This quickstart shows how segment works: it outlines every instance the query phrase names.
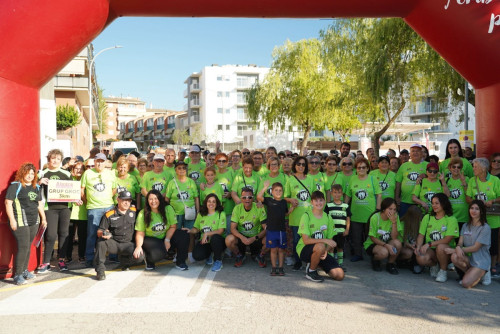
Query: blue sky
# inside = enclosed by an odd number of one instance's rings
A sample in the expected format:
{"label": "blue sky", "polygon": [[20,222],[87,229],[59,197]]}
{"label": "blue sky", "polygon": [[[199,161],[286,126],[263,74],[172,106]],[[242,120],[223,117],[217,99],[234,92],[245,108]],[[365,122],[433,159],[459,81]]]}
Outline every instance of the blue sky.
{"label": "blue sky", "polygon": [[202,67],[214,64],[256,64],[260,66],[269,66],[272,60],[271,53],[275,46],[281,46],[288,38],[292,41],[318,37],[320,30],[327,28],[332,20],[306,19],[244,19],[222,18],[120,18],[113,23],[93,41],[95,53],[105,48],[121,44],[123,48],[104,52],[95,61],[99,84],[104,88],[104,95],[140,97],[149,107],[152,102],[153,108],[165,108],[173,110],[182,110],[185,101],[183,94],[185,87],[184,80],[193,72],[200,71]]}

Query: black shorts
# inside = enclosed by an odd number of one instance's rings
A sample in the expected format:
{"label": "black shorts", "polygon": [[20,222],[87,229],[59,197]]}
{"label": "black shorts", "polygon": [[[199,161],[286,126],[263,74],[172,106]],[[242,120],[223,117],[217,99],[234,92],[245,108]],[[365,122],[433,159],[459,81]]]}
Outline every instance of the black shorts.
{"label": "black shorts", "polygon": [[[339,264],[338,263],[332,256],[328,254],[324,260],[320,260],[319,265],[326,273],[329,273],[329,271],[336,268],[340,268]],[[310,244],[312,245],[305,245],[301,252],[300,256],[300,260],[301,260],[308,263],[311,261],[311,256],[313,252],[314,244]]]}
{"label": "black shorts", "polygon": [[338,249],[344,249],[345,241],[346,237],[343,234],[343,232],[338,234],[333,237],[333,241],[335,241]]}
{"label": "black shorts", "polygon": [[372,244],[365,250],[366,252],[369,256],[373,256],[373,250],[376,245],[374,242],[373,244]]}
{"label": "black shorts", "polygon": [[499,237],[498,239],[499,228],[493,228],[495,229],[491,229],[491,237],[490,254],[491,256],[495,256],[498,255],[498,249]]}

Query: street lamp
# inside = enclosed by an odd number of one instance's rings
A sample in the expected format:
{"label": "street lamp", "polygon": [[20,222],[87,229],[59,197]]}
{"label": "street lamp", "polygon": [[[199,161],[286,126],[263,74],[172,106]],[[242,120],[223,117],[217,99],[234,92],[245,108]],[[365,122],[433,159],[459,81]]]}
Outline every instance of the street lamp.
{"label": "street lamp", "polygon": [[[89,149],[90,151],[93,147],[92,132],[92,114],[93,110],[92,93],[92,71],[94,62],[97,57],[102,53],[109,50],[118,48],[122,48],[124,46],[114,45],[116,46],[105,48],[100,51],[94,56],[92,58],[89,64],[89,79],[88,83],[89,101]],[[102,128],[102,114],[101,116],[101,130]]]}

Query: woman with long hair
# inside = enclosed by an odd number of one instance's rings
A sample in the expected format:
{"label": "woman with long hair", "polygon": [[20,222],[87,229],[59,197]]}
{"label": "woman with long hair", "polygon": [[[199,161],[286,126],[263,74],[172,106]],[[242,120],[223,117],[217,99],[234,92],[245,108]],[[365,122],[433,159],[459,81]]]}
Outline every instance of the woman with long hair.
{"label": "woman with long hair", "polygon": [[444,174],[446,177],[450,177],[450,170],[447,168],[452,158],[460,158],[464,164],[462,169],[465,176],[469,177],[473,177],[473,169],[471,164],[465,157],[464,159],[463,153],[460,142],[456,139],[451,139],[447,142],[445,160],[441,162],[439,166],[440,172]]}
{"label": "woman with long hair", "polygon": [[451,255],[451,259],[460,278],[462,286],[466,288],[471,288],[478,284],[482,277],[484,286],[491,283],[491,278],[483,278],[489,271],[491,259],[490,258],[489,249],[491,238],[491,230],[489,226],[486,222],[486,208],[483,202],[479,200],[473,200],[470,205],[469,210],[469,222],[463,225],[458,243],[455,249],[451,248],[446,249],[447,253]]}
{"label": "woman with long hair", "polygon": [[47,225],[41,194],[37,181],[36,169],[34,165],[30,163],[25,163],[20,166],[15,177],[15,181],[11,183],[7,190],[5,201],[6,212],[9,220],[9,225],[17,242],[17,251],[15,252],[14,271],[14,284],[19,285],[27,284],[26,280],[34,279],[35,275],[28,270],[28,266],[32,241],[37,233],[41,224],[44,229]]}
{"label": "woman with long hair", "polygon": [[381,207],[369,219],[369,230],[368,237],[364,243],[364,247],[368,255],[372,257],[372,267],[374,271],[381,271],[381,261],[387,259],[386,269],[390,274],[395,275],[399,274],[395,262],[402,248],[404,227],[399,218],[397,212],[397,206],[394,198],[386,198],[381,203]]}
{"label": "woman with long hair", "polygon": [[[66,254],[67,254],[66,258],[68,259],[68,262],[72,261],[73,243],[72,242],[76,232],[78,236],[78,254],[80,263],[85,263],[85,257],[87,233],[87,221],[88,223],[87,209],[85,205],[78,205],[73,204],[71,208],[71,212],[69,234],[69,240]],[[71,176],[74,181],[80,181],[84,172],[85,172],[85,167],[83,162],[76,162],[71,169]]]}
{"label": "woman with long hair", "polygon": [[195,245],[193,251],[193,257],[196,261],[207,260],[206,263],[212,266],[211,270],[215,272],[222,270],[222,256],[225,246],[224,232],[226,228],[226,217],[220,200],[216,194],[211,193],[206,196],[200,208],[200,212],[196,219],[194,226],[189,232],[191,234],[201,233],[199,241]]}
{"label": "woman with long hair", "polygon": [[138,213],[135,227],[136,233],[135,239],[136,243],[136,247],[133,254],[135,259],[140,259],[144,254],[146,259],[146,270],[154,270],[156,262],[166,257],[167,251],[171,248],[177,248],[177,253],[176,268],[180,270],[187,270],[186,260],[189,241],[189,237],[185,230],[177,230],[177,220],[173,208],[165,202],[163,195],[157,190],[152,190],[147,193],[145,207]]}
{"label": "woman with long hair", "polygon": [[438,193],[433,196],[431,201],[432,209],[431,213],[424,216],[420,225],[419,232],[417,239],[415,252],[417,263],[421,266],[427,266],[431,267],[430,272],[431,277],[435,277],[437,282],[445,282],[447,279],[447,269],[450,259],[450,255],[446,253],[446,249],[455,244],[454,238],[459,235],[457,219],[453,216],[452,206],[448,198],[444,193]]}

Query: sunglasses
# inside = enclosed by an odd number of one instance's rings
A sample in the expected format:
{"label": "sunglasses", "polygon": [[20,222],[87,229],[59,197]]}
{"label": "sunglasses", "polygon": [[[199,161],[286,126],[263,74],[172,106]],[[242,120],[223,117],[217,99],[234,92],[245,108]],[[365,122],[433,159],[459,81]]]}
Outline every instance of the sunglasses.
{"label": "sunglasses", "polygon": [[228,161],[226,160],[217,160],[217,163],[225,163]]}
{"label": "sunglasses", "polygon": [[277,167],[280,165],[276,163],[272,163],[271,165],[270,163],[270,167]]}
{"label": "sunglasses", "polygon": [[437,174],[438,172],[438,170],[426,170],[430,173],[433,174]]}
{"label": "sunglasses", "polygon": [[310,164],[313,165],[318,165],[321,163],[318,161],[311,161]]}
{"label": "sunglasses", "polygon": [[248,155],[251,153],[249,152],[242,152],[243,155]]}
{"label": "sunglasses", "polygon": [[500,160],[492,160],[492,163],[500,163]]}
{"label": "sunglasses", "polygon": [[231,157],[236,158],[241,158],[241,156],[239,155],[234,155]]}
{"label": "sunglasses", "polygon": [[253,199],[253,196],[243,196],[240,198],[245,199]]}
{"label": "sunglasses", "polygon": [[354,164],[351,162],[347,162],[349,163],[344,162],[343,164],[342,162],[342,166],[351,166]]}
{"label": "sunglasses", "polygon": [[358,166],[357,169],[362,169],[360,170],[367,169],[367,166]]}
{"label": "sunglasses", "polygon": [[337,166],[337,164],[333,163],[329,163],[326,165],[331,166]]}
{"label": "sunglasses", "polygon": [[461,166],[451,166],[450,169],[461,169]]}
{"label": "sunglasses", "polygon": [[303,167],[307,166],[306,165],[306,163],[296,163],[296,166]]}
{"label": "sunglasses", "polygon": [[291,154],[287,154],[286,157],[291,157],[293,155]]}

